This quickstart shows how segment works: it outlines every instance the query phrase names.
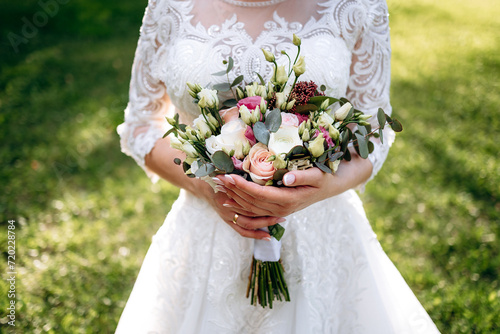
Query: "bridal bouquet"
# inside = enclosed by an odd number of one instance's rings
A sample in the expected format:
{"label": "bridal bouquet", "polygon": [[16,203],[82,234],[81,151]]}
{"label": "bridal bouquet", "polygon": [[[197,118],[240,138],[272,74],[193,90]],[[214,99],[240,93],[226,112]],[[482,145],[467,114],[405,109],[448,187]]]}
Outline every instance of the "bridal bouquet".
{"label": "bridal bouquet", "polygon": [[[281,186],[283,175],[290,171],[316,167],[326,173],[335,173],[341,160],[351,160],[349,147],[353,147],[362,158],[367,158],[375,147],[369,138],[373,136],[383,140],[383,129],[388,123],[396,133],[402,130],[400,122],[391,118],[380,108],[377,115],[379,128],[373,130],[367,120],[371,117],[354,108],[347,99],[325,96],[326,87],[320,86],[313,82],[297,81],[305,71],[305,59],[300,54],[301,39],[294,35],[293,43],[299,49],[293,62],[286,52],[282,52],[288,59],[288,66],[278,66],[274,54],[263,49],[265,59],[274,65],[270,81],[266,83],[260,74],[256,73],[260,81],[242,86],[243,76],[239,76],[231,82],[215,85],[211,89],[187,82],[189,92],[200,109],[200,115],[191,125],[179,124],[179,115],[166,119],[172,127],[165,135],[174,134],[171,139],[171,146],[185,152],[186,160],[175,159],[175,163],[181,165],[188,177],[197,177],[212,183],[212,177],[221,174],[238,174],[250,181],[267,186]],[[267,229],[272,237],[271,242],[256,240],[247,294],[252,304],[272,307],[273,300],[290,300],[280,260],[280,241],[285,229],[277,223]],[[233,67],[233,58],[223,62],[227,69],[212,75],[227,76]],[[234,98],[220,103],[218,92],[231,91]]]}

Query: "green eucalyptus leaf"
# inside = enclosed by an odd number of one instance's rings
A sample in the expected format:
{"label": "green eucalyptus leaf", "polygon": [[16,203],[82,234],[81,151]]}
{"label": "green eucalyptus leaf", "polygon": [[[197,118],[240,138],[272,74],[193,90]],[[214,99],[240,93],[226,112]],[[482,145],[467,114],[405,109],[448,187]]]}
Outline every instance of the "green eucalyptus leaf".
{"label": "green eucalyptus leaf", "polygon": [[314,111],[318,109],[318,106],[317,106],[313,104],[306,104],[304,105],[300,105],[296,106],[296,112],[300,114],[305,114],[311,112],[309,111]]}
{"label": "green eucalyptus leaf", "polygon": [[343,159],[347,161],[350,161],[351,159],[351,154],[349,150],[346,150],[344,153]]}
{"label": "green eucalyptus leaf", "polygon": [[226,73],[228,73],[232,70],[234,63],[234,61],[232,57],[229,57],[227,65],[228,65],[226,71]]}
{"label": "green eucalyptus leaf", "polygon": [[380,128],[384,128],[386,121],[386,117],[384,112],[382,108],[379,108],[378,110],[377,117]]}
{"label": "green eucalyptus leaf", "polygon": [[393,122],[392,118],[387,114],[385,114],[386,119],[389,124]]}
{"label": "green eucalyptus leaf", "polygon": [[317,160],[319,163],[323,163],[327,160],[328,156],[328,152],[324,152]]}
{"label": "green eucalyptus leaf", "polygon": [[234,166],[233,162],[231,158],[228,154],[223,151],[216,151],[212,156],[212,161],[215,166],[216,167],[220,170],[225,171],[223,172],[229,173],[233,172],[234,168]]}
{"label": "green eucalyptus leaf", "polygon": [[174,128],[172,128],[168,130],[163,136],[163,138],[164,138],[172,133],[176,131],[176,129]]}
{"label": "green eucalyptus leaf", "polygon": [[269,132],[273,133],[277,132],[280,127],[282,122],[281,113],[279,109],[273,109],[275,110],[270,111],[265,120],[265,125]]}
{"label": "green eucalyptus leaf", "polygon": [[212,161],[217,169],[221,170],[227,173],[231,173],[234,169],[234,166],[233,161],[229,155],[227,155],[227,153],[223,151],[216,151],[212,156]]}
{"label": "green eucalyptus leaf", "polygon": [[258,77],[260,81],[261,85],[265,86],[265,82],[263,78],[258,72],[254,72]]}
{"label": "green eucalyptus leaf", "polygon": [[355,134],[357,141],[359,151],[359,155],[363,158],[365,159],[368,157],[369,153],[368,144],[367,145],[367,140],[364,136],[357,133],[355,133]]}
{"label": "green eucalyptus leaf", "polygon": [[341,158],[344,154],[343,152],[337,152],[332,155],[331,156],[329,159],[331,161],[335,161]]}
{"label": "green eucalyptus leaf", "polygon": [[221,92],[225,92],[229,91],[231,87],[230,87],[229,83],[225,82],[223,83],[216,84],[213,86],[213,90],[214,89]]}
{"label": "green eucalyptus leaf", "polygon": [[237,103],[236,99],[228,99],[223,102],[223,106],[231,108],[231,107],[235,107],[237,104]]}
{"label": "green eucalyptus leaf", "polygon": [[277,181],[281,181],[284,175],[289,172],[287,169],[277,169],[273,176],[273,180]]}
{"label": "green eucalyptus leaf", "polygon": [[323,102],[328,99],[329,100],[328,104],[330,105],[336,102],[338,102],[341,100],[332,97],[324,96],[314,96],[313,98],[312,96],[308,102],[309,104],[313,104],[317,106],[318,107],[320,107]]}
{"label": "green eucalyptus leaf", "polygon": [[257,140],[267,146],[269,141],[270,135],[270,133],[265,124],[261,122],[257,122],[253,127],[254,135]]}
{"label": "green eucalyptus leaf", "polygon": [[390,123],[391,128],[396,132],[401,132],[403,129],[402,125],[397,119],[393,119],[392,123]]}
{"label": "green eucalyptus leaf", "polygon": [[210,74],[213,76],[221,76],[226,75],[227,71],[226,73],[226,70],[224,70],[222,71],[217,72]]}
{"label": "green eucalyptus leaf", "polygon": [[343,105],[346,103],[350,103],[350,102],[347,98],[343,97],[338,100],[342,103],[340,104]]}
{"label": "green eucalyptus leaf", "polygon": [[368,132],[365,126],[358,126],[358,129],[359,133],[363,135],[364,136],[368,134]]}
{"label": "green eucalyptus leaf", "polygon": [[332,173],[331,169],[324,164],[319,162],[314,162],[314,165],[321,170],[326,173],[330,173],[330,174]]}
{"label": "green eucalyptus leaf", "polygon": [[245,76],[241,75],[237,77],[236,77],[232,84],[230,86],[231,88],[237,85],[243,81],[244,77]]}
{"label": "green eucalyptus leaf", "polygon": [[215,167],[213,164],[209,163],[204,163],[206,164],[202,164],[195,173],[195,176],[198,177],[202,177],[210,175],[211,173],[215,171]]}
{"label": "green eucalyptus leaf", "polygon": [[354,109],[352,106],[348,113],[345,119],[344,118],[344,122],[348,122],[353,117],[354,113]]}
{"label": "green eucalyptus leaf", "polygon": [[383,130],[381,127],[378,131],[378,134],[380,138],[380,142],[383,143]]}
{"label": "green eucalyptus leaf", "polygon": [[370,154],[374,151],[375,147],[372,141],[368,141],[368,149]]}
{"label": "green eucalyptus leaf", "polygon": [[279,241],[282,237],[286,229],[279,224],[275,224],[268,227],[270,235]]}

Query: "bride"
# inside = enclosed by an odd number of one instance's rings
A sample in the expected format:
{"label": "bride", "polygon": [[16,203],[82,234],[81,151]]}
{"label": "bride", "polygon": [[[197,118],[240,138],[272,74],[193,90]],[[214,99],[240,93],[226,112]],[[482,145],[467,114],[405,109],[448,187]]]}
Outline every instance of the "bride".
{"label": "bride", "polygon": [[[325,84],[329,96],[345,96],[359,109],[374,115],[380,106],[389,114],[390,50],[387,6],[384,0],[271,0],[267,1],[203,0],[150,0],[144,18],[132,72],[129,103],[125,112],[125,122],[118,127],[123,152],[133,157],[155,183],[160,177],[182,189],[162,227],[154,237],[118,326],[116,333],[438,333],[437,329],[399,273],[383,251],[367,220],[360,200],[353,189],[361,189],[381,168],[395,134],[386,127],[384,144],[375,141],[375,150],[366,161],[355,154],[350,162],[343,161],[335,174],[326,174],[315,168],[287,173],[283,188],[263,187],[237,176],[219,177],[217,194],[205,181],[187,178],[173,160],[181,154],[170,147],[168,137],[161,139],[169,127],[164,116],[178,112],[186,125],[200,114],[187,91],[187,81],[209,86],[227,79],[210,75],[225,68],[221,61],[231,56],[235,61],[229,80],[243,74],[247,83],[257,80],[255,72],[262,74],[273,72],[261,51],[265,49],[273,53],[279,62],[285,62],[282,49],[291,55],[296,51],[291,40],[293,32],[302,39],[302,51],[307,63],[307,70],[301,80]],[[245,297],[252,256],[254,239],[268,240],[269,233],[256,229],[287,221],[281,255],[292,302],[275,302],[272,310],[252,305]]]}

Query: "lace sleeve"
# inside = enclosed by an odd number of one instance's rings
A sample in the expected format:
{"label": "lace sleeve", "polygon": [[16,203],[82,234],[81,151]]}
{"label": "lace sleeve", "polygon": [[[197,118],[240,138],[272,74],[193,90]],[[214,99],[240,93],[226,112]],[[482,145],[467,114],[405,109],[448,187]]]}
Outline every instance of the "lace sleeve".
{"label": "lace sleeve", "polygon": [[[370,121],[374,127],[378,127],[376,115],[378,108],[383,108],[387,114],[391,114],[392,110],[389,97],[390,79],[390,62],[391,54],[387,6],[385,1],[370,0],[369,9],[359,35],[352,52],[351,74],[347,91],[347,97],[355,107],[372,116]],[[395,133],[387,126],[384,130],[383,144],[377,139],[373,139],[375,150],[369,157],[373,167],[371,176],[361,188],[376,175],[381,168],[387,156],[390,147],[394,141]]]}
{"label": "lace sleeve", "polygon": [[164,83],[158,77],[159,71],[156,70],[158,54],[163,45],[162,40],[159,36],[158,20],[155,16],[156,1],[150,1],[144,16],[132,69],[128,104],[125,110],[125,121],[117,127],[117,131],[120,136],[121,151],[132,157],[154,183],[160,178],[145,165],[145,155],[149,153],[156,143],[168,129],[168,124],[165,119],[168,110],[169,100]]}

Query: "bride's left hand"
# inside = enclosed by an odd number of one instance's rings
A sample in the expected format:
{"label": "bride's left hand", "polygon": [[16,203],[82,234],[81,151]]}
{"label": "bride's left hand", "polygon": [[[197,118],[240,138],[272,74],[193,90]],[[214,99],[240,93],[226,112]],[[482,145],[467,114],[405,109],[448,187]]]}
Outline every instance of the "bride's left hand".
{"label": "bride's left hand", "polygon": [[[237,209],[241,209],[251,212],[257,216],[270,216],[285,217],[312,204],[332,196],[339,194],[344,191],[342,182],[338,182],[336,175],[324,173],[317,168],[312,168],[307,170],[288,172],[283,179],[285,187],[262,186],[252,182],[247,181],[243,178],[237,175],[229,175],[219,176],[218,179],[223,182],[224,187],[231,201],[226,203]],[[252,226],[244,226],[247,228],[252,228]]]}

